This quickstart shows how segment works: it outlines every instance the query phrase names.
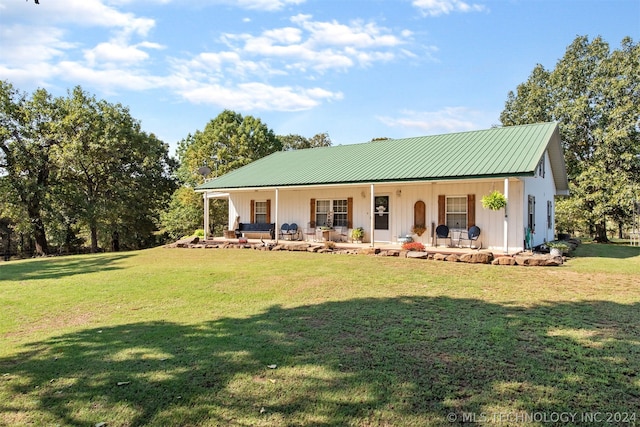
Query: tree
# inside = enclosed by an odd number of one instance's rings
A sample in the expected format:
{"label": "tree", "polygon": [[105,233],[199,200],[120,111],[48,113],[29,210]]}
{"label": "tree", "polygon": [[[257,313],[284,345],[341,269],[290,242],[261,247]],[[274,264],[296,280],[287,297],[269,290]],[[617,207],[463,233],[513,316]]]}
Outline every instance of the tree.
{"label": "tree", "polygon": [[164,231],[174,240],[179,239],[184,236],[190,235],[197,229],[201,228],[203,224],[202,218],[203,212],[203,198],[190,187],[183,186],[174,191],[171,197],[168,208],[161,214],[160,219]]}
{"label": "tree", "polygon": [[[629,38],[622,40],[621,49],[610,52],[609,45],[598,37],[589,42],[588,37],[577,37],[552,71],[547,71],[541,65],[537,65],[527,81],[517,87],[517,93],[509,92],[501,120],[505,126],[543,121],[559,121],[570,185],[571,200],[558,205],[559,217],[573,218],[576,223],[584,222],[598,241],[607,241],[607,219],[617,222],[620,229],[631,213],[634,188],[638,188],[640,172],[640,47]],[[563,215],[562,209],[568,209],[580,216]]]}
{"label": "tree", "polygon": [[35,240],[35,250],[38,255],[47,255],[48,246],[43,215],[51,188],[52,165],[50,159],[51,149],[60,143],[56,119],[58,112],[56,105],[60,100],[54,100],[45,89],[37,89],[30,98],[17,90],[8,82],[2,81],[0,85],[0,179],[4,182],[0,187],[6,191],[5,198],[14,205],[14,209],[23,212],[30,223],[30,230]]}
{"label": "tree", "polygon": [[250,163],[273,152],[280,151],[282,145],[269,128],[258,119],[251,116],[244,117],[240,114],[229,110],[225,110],[207,124],[204,130],[189,136],[179,144],[178,153],[180,165],[178,172],[179,179],[184,183],[191,186],[198,185],[204,181],[204,177],[198,173],[198,169],[203,166],[208,167],[217,176]]}
{"label": "tree", "polygon": [[110,237],[112,250],[119,250],[121,233],[151,235],[157,210],[166,203],[173,189],[172,182],[169,176],[172,167],[168,155],[168,147],[154,136],[141,131],[139,122],[134,119],[126,108],[119,104],[111,104],[103,100],[99,101],[77,86],[63,103],[64,113],[61,128],[65,136],[65,143],[56,148],[56,160],[59,164],[60,191],[65,193],[66,208],[72,216],[86,225],[90,229],[91,251],[96,252],[99,247],[99,231]]}
{"label": "tree", "polygon": [[330,147],[332,143],[328,133],[319,133],[309,139],[297,134],[291,134],[284,136],[278,136],[278,138],[282,144],[282,149],[285,151],[321,147]]}
{"label": "tree", "polygon": [[[197,223],[199,229],[202,224],[202,197],[186,197],[186,191],[193,192],[194,187],[204,182],[206,177],[199,173],[200,168],[207,167],[213,176],[218,176],[282,149],[282,143],[268,127],[258,119],[251,116],[245,116],[229,110],[225,110],[207,124],[204,130],[190,134],[179,143],[177,153],[180,165],[177,171],[177,179],[189,190],[179,189],[173,195],[169,210],[162,215],[162,226],[174,238],[194,230],[192,226]],[[221,200],[213,200],[210,205],[211,224],[227,224],[226,202]],[[181,227],[180,220],[186,225]]]}

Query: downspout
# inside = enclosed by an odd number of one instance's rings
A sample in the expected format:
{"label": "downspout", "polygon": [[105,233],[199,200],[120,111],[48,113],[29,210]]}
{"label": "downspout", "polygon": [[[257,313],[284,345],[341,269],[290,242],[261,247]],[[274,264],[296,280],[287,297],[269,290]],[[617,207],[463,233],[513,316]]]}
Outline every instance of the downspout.
{"label": "downspout", "polygon": [[204,240],[206,241],[208,237],[209,225],[209,203],[208,192],[204,192],[203,194],[204,210]]}
{"label": "downspout", "polygon": [[504,234],[503,239],[504,253],[508,255],[508,210],[509,206],[508,202],[509,196],[509,179],[505,177],[504,184],[504,195],[507,200],[507,204],[504,209],[505,209],[504,216]]}
{"label": "downspout", "polygon": [[374,215],[375,209],[374,186],[373,182],[370,186],[370,224],[371,244],[371,248],[375,247],[375,235],[374,237],[375,219]]}

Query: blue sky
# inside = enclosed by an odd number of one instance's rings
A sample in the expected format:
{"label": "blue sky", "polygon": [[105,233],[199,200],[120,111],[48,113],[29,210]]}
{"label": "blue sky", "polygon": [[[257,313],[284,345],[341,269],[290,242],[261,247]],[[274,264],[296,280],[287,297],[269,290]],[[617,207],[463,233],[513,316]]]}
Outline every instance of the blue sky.
{"label": "blue sky", "polygon": [[40,6],[25,0],[0,0],[0,78],[27,92],[41,86],[57,96],[78,85],[98,98],[127,106],[146,132],[152,132],[175,149],[176,142],[199,129],[225,109],[259,118],[278,134],[298,134],[308,137],[327,131],[334,145],[365,142],[377,137],[399,138],[487,128],[497,123],[508,92],[527,79],[537,62],[551,70],[577,35],[602,36],[614,50],[625,36],[640,39],[640,0],[362,0],[40,0]]}

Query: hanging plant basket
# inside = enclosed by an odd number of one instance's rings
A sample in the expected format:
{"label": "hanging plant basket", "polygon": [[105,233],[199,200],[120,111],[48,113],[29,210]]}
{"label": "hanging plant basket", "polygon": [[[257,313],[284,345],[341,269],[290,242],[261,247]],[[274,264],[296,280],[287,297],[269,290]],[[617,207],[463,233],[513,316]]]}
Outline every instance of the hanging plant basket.
{"label": "hanging plant basket", "polygon": [[496,190],[489,194],[482,197],[481,201],[483,208],[493,210],[499,210],[507,206],[507,200],[505,196],[501,193]]}

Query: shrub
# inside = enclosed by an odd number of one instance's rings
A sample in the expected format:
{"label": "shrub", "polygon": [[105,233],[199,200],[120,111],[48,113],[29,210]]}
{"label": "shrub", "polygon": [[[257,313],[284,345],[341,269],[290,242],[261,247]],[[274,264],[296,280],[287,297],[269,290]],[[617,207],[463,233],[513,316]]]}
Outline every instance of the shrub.
{"label": "shrub", "polygon": [[356,228],[352,229],[351,234],[352,240],[356,241],[360,241],[363,239],[364,235],[364,229],[361,227]]}
{"label": "shrub", "polygon": [[404,250],[411,251],[421,251],[421,252],[425,251],[425,247],[422,243],[418,242],[407,242],[402,245],[402,249]]}

